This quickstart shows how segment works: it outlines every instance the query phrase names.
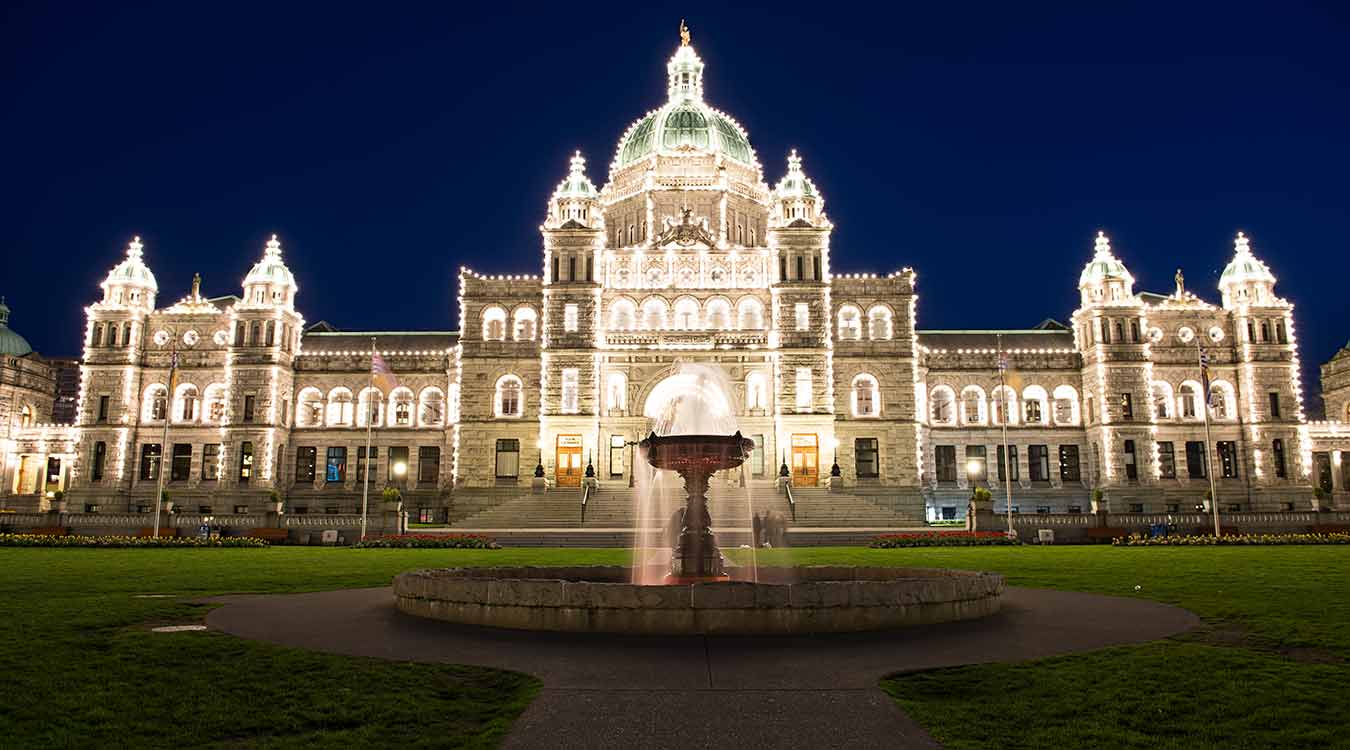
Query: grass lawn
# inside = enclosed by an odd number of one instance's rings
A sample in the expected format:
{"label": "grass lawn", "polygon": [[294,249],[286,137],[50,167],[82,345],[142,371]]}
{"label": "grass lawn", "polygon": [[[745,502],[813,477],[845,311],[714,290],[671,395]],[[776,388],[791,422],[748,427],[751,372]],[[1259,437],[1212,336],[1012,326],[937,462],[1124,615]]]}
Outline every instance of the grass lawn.
{"label": "grass lawn", "polygon": [[[0,746],[288,747],[397,745],[411,747],[491,747],[539,688],[528,676],[482,669],[397,663],[318,654],[245,641],[214,633],[152,634],[150,625],[201,620],[205,609],[188,598],[235,592],[290,592],[387,584],[395,573],[415,567],[487,564],[623,564],[627,550],[377,550],[273,548],[260,550],[152,550],[0,549]],[[1206,618],[1206,631],[1172,640],[1022,664],[947,669],[893,678],[883,686],[949,748],[1350,747],[1350,722],[1343,705],[1350,688],[1350,547],[1195,548],[989,548],[876,550],[834,547],[761,553],[760,563],[915,565],[1002,571],[1011,583],[1152,598],[1187,607]]]}

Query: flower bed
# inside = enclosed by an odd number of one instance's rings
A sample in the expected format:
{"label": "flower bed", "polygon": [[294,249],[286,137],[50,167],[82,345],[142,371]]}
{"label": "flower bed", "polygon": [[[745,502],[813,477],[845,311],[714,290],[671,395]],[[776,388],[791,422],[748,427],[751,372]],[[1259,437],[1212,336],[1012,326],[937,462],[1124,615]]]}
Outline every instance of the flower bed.
{"label": "flower bed", "polygon": [[207,540],[194,537],[157,537],[60,535],[30,534],[0,534],[0,547],[54,547],[77,548],[257,548],[269,546],[265,540],[247,537],[223,537]]}
{"label": "flower bed", "polygon": [[868,546],[878,549],[916,547],[939,547],[950,546],[954,547],[975,546],[1016,545],[1021,543],[1016,539],[1009,537],[1005,532],[983,531],[957,531],[953,532],[937,532],[890,534],[874,537]]}
{"label": "flower bed", "polygon": [[1218,537],[1211,535],[1195,535],[1150,537],[1138,534],[1113,540],[1113,546],[1233,546],[1350,544],[1350,533],[1342,532],[1328,533],[1233,534],[1226,534]]}
{"label": "flower bed", "polygon": [[404,534],[375,538],[356,544],[357,548],[449,548],[472,549],[500,549],[499,545],[492,538],[481,535],[464,534],[456,535],[426,534]]}

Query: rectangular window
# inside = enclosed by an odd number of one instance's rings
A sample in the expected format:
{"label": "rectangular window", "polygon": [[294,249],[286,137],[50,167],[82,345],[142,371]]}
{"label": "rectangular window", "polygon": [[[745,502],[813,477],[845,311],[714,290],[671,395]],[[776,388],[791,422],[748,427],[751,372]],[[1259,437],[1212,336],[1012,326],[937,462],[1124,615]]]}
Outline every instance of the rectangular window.
{"label": "rectangular window", "polygon": [[1123,392],[1120,396],[1120,404],[1122,419],[1128,421],[1134,419],[1133,411],[1132,394]]}
{"label": "rectangular window", "polygon": [[879,441],[875,438],[856,438],[855,443],[855,449],[856,477],[861,478],[879,478]]}
{"label": "rectangular window", "polygon": [[804,267],[804,256],[798,255],[796,258],[796,276],[797,280],[805,280]]}
{"label": "rectangular window", "polygon": [[345,483],[347,466],[347,447],[328,447],[326,451],[325,474],[325,483]]}
{"label": "rectangular window", "polygon": [[1217,450],[1220,462],[1221,474],[1223,478],[1238,478],[1238,455],[1235,441],[1217,441]]}
{"label": "rectangular window", "polygon": [[574,368],[563,369],[562,375],[561,398],[561,412],[569,414],[579,413],[579,370]]}
{"label": "rectangular window", "polygon": [[142,449],[139,478],[144,481],[149,480],[157,480],[159,475],[162,453],[160,444],[145,444]]}
{"label": "rectangular window", "polygon": [[514,479],[518,477],[519,471],[520,443],[518,439],[496,439],[495,466],[495,477],[501,479]]}
{"label": "rectangular window", "polygon": [[579,309],[577,304],[573,303],[565,304],[564,311],[564,327],[566,332],[576,332],[579,328]]}
{"label": "rectangular window", "polygon": [[586,270],[586,276],[585,280],[589,282],[593,280],[593,258],[587,257],[585,266]]}
{"label": "rectangular window", "polygon": [[1159,457],[1160,475],[1162,479],[1176,479],[1176,472],[1174,446],[1172,442],[1160,442],[1157,444]]}
{"label": "rectangular window", "polygon": [[1272,458],[1275,474],[1277,478],[1287,478],[1286,458],[1284,444],[1282,439],[1274,439],[1272,442]]}
{"label": "rectangular window", "polygon": [[244,398],[244,404],[242,417],[242,421],[246,423],[254,421],[254,414],[256,397],[253,395],[246,395]]}
{"label": "rectangular window", "polygon": [[1144,504],[1140,503],[1131,503],[1130,506],[1130,513],[1140,514],[1144,513]]}
{"label": "rectangular window", "polygon": [[1008,445],[1007,460],[1005,460],[1004,446],[1001,445],[996,448],[997,458],[997,465],[998,479],[1006,482],[1009,478],[1008,474],[1009,466],[1011,471],[1011,481],[1017,481],[1020,479],[1018,463],[1018,450],[1016,445]]}
{"label": "rectangular window", "polygon": [[974,482],[986,482],[988,478],[987,473],[987,456],[986,447],[982,445],[967,445],[965,449],[966,464],[965,469],[968,479]]}
{"label": "rectangular window", "polygon": [[753,477],[764,477],[766,468],[765,463],[765,436],[761,434],[751,436],[754,442],[754,446],[751,457],[751,472]]}
{"label": "rectangular window", "polygon": [[787,263],[786,256],[780,256],[779,271],[779,281],[787,281]]}
{"label": "rectangular window", "polygon": [[1140,339],[1140,328],[1138,320],[1131,320],[1130,326],[1131,334],[1131,341],[1134,343],[1139,343]]}
{"label": "rectangular window", "polygon": [[106,453],[107,447],[104,441],[95,442],[93,454],[93,464],[91,470],[91,480],[98,481],[103,478],[104,467],[106,460]]}
{"label": "rectangular window", "polygon": [[956,466],[956,455],[955,446],[949,445],[939,445],[934,448],[935,467],[938,481],[954,483],[957,479]]}
{"label": "rectangular window", "polygon": [[1277,321],[1275,324],[1276,336],[1279,344],[1288,344],[1285,329],[1283,322]]}
{"label": "rectangular window", "polygon": [[1333,489],[1333,480],[1331,456],[1330,452],[1317,452],[1313,454],[1314,470],[1317,486],[1320,486],[1325,492],[1330,493]]}
{"label": "rectangular window", "polygon": [[192,454],[192,444],[174,444],[172,449],[171,470],[171,481],[187,481],[190,477],[190,473]]}
{"label": "rectangular window", "polygon": [[551,280],[555,283],[559,281],[559,258],[555,255],[552,259],[552,267]]}
{"label": "rectangular window", "polygon": [[622,435],[611,435],[609,443],[609,474],[611,478],[622,477],[624,473],[624,458],[626,447],[626,441]]}
{"label": "rectangular window", "polygon": [[812,406],[812,369],[805,367],[800,367],[795,369],[795,406],[798,411],[809,411]]}
{"label": "rectangular window", "polygon": [[298,447],[296,453],[295,478],[296,482],[304,482],[313,483],[316,477],[317,447]]}
{"label": "rectangular window", "polygon": [[1271,419],[1277,419],[1281,417],[1280,400],[1280,394],[1277,392],[1270,392],[1268,395],[1269,399],[1270,415]]}
{"label": "rectangular window", "polygon": [[202,479],[208,481],[215,481],[219,479],[220,444],[205,444],[203,448]]}
{"label": "rectangular window", "polygon": [[366,456],[366,448],[362,446],[357,449],[356,481],[365,483],[365,471],[368,464],[372,467],[372,470],[369,481],[375,483],[378,477],[378,447],[374,446],[370,447],[370,454],[371,460],[367,463]]}
{"label": "rectangular window", "polygon": [[1207,478],[1204,442],[1188,441],[1186,444],[1186,458],[1188,466],[1188,476],[1192,479],[1202,479]]}
{"label": "rectangular window", "polygon": [[1049,480],[1048,445],[1029,445],[1028,449],[1029,471],[1029,480],[1033,482],[1044,482]]}
{"label": "rectangular window", "polygon": [[809,306],[807,303],[796,303],[794,307],[795,321],[795,329],[798,331],[805,331],[809,330],[810,319]]}
{"label": "rectangular window", "polygon": [[1125,472],[1128,481],[1138,481],[1138,470],[1136,450],[1136,445],[1134,440],[1123,440]]}
{"label": "rectangular window", "polygon": [[440,458],[440,448],[436,446],[420,446],[418,450],[418,484],[436,485],[439,480]]}
{"label": "rectangular window", "polygon": [[577,281],[576,266],[576,256],[569,256],[568,261],[568,281]]}
{"label": "rectangular window", "polygon": [[813,263],[813,279],[818,281],[822,279],[821,260],[818,255],[813,255],[812,259]]}
{"label": "rectangular window", "polygon": [[1061,445],[1059,448],[1060,470],[1061,481],[1070,482],[1081,481],[1081,471],[1079,459],[1079,449],[1077,445]]}
{"label": "rectangular window", "polygon": [[243,441],[240,446],[240,454],[238,480],[242,484],[247,484],[253,476],[253,444],[249,441]]}
{"label": "rectangular window", "polygon": [[106,395],[100,395],[98,404],[97,421],[101,423],[105,423],[108,421],[109,411],[109,404],[110,398]]}
{"label": "rectangular window", "polygon": [[389,466],[387,475],[390,482],[401,482],[407,476],[409,457],[409,449],[406,447],[390,447],[388,450],[388,462]]}

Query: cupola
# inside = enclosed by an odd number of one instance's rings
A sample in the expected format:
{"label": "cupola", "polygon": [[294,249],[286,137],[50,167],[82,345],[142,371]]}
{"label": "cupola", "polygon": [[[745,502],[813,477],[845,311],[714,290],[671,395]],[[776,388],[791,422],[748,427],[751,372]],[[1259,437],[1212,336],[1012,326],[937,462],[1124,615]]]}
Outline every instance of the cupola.
{"label": "cupola", "polygon": [[1134,279],[1122,261],[1115,257],[1110,246],[1110,241],[1103,231],[1099,231],[1095,241],[1093,258],[1085,267],[1080,276],[1079,287],[1083,305],[1102,303],[1123,303],[1133,299],[1133,287]]}
{"label": "cupola", "polygon": [[788,227],[814,227],[829,223],[824,213],[824,200],[813,183],[805,174],[802,168],[802,159],[794,148],[787,157],[788,169],[786,174],[773,190],[774,208],[771,219],[777,226]]}
{"label": "cupola", "polygon": [[599,193],[585,172],[585,160],[578,150],[571,159],[569,174],[558,186],[550,200],[546,228],[599,228],[602,223],[598,201]]}
{"label": "cupola", "polygon": [[294,299],[298,288],[293,275],[282,259],[281,248],[277,235],[273,234],[266,245],[263,257],[252,268],[243,281],[243,304],[251,306],[278,306],[288,310],[294,310]]}
{"label": "cupola", "polygon": [[153,310],[155,298],[158,289],[155,277],[143,260],[143,246],[138,235],[128,245],[125,258],[111,270],[101,285],[104,293],[103,303],[138,308],[146,311]]}
{"label": "cupola", "polygon": [[1249,240],[1244,233],[1239,231],[1234,242],[1235,252],[1234,257],[1222,272],[1219,283],[1224,308],[1230,308],[1248,304],[1269,304],[1275,302],[1274,285],[1276,280],[1266,264],[1254,256],[1251,251]]}

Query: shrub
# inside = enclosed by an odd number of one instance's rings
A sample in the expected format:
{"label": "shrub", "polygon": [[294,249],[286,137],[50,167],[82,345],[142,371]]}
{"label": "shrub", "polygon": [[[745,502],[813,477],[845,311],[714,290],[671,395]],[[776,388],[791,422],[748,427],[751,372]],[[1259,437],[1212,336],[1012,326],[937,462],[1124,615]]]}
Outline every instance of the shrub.
{"label": "shrub", "polygon": [[1195,535],[1148,537],[1140,534],[1133,534],[1128,537],[1117,538],[1112,541],[1113,546],[1234,546],[1350,544],[1350,533],[1342,532],[1326,533],[1233,534],[1216,537],[1212,535]]}
{"label": "shrub", "polygon": [[382,492],[382,499],[384,503],[391,504],[396,504],[402,501],[401,491],[399,489],[392,487],[386,487]]}
{"label": "shrub", "polygon": [[982,531],[973,532],[959,531],[957,532],[936,532],[891,534],[878,536],[872,539],[869,546],[876,549],[918,547],[1016,545],[1020,543],[1017,539],[1010,537],[1004,532]]}
{"label": "shrub", "polygon": [[77,548],[256,548],[269,546],[265,540],[247,537],[221,537],[216,539],[206,540],[195,537],[157,537],[61,535],[33,534],[0,534],[0,547],[54,547]]}
{"label": "shrub", "polygon": [[426,534],[404,534],[369,539],[354,546],[360,548],[450,548],[473,549],[501,549],[495,540],[487,536],[466,534],[454,535]]}

